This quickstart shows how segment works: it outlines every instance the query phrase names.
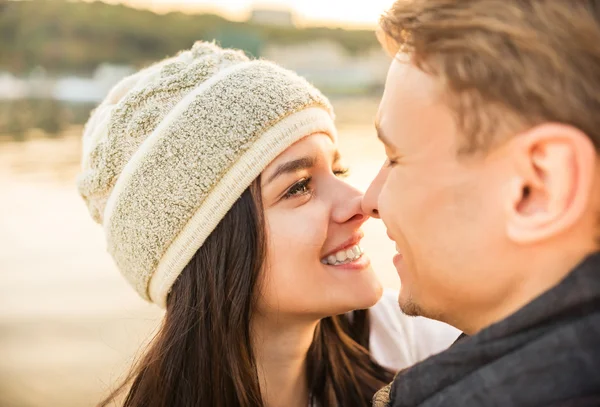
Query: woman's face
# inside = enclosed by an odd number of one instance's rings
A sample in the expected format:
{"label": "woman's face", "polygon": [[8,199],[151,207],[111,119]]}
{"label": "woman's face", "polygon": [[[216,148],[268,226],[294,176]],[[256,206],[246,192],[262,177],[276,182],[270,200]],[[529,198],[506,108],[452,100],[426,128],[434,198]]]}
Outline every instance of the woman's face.
{"label": "woman's face", "polygon": [[262,287],[258,302],[258,311],[263,314],[272,314],[316,318],[340,314],[351,310],[368,308],[376,303],[382,294],[382,286],[370,266],[370,260],[360,247],[361,227],[368,217],[361,210],[361,193],[340,178],[347,172],[341,164],[337,147],[326,134],[313,134],[294,144],[272,162],[263,172],[261,178],[263,204],[265,209],[268,243],[266,267],[263,271]]}

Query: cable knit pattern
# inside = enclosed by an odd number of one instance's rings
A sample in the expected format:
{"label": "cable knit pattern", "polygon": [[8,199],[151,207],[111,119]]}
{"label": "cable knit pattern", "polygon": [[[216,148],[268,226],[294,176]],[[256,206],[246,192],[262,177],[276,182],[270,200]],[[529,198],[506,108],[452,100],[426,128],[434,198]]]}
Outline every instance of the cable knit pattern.
{"label": "cable knit pattern", "polygon": [[307,135],[320,132],[336,137],[331,106],[323,95],[302,78],[272,63],[248,59],[241,51],[224,50],[211,43],[196,43],[192,49],[143,70],[120,82],[93,113],[84,130],[82,171],[78,179],[78,188],[94,219],[105,227],[108,249],[119,269],[141,296],[164,307],[169,290],[182,269],[242,193],[273,159],[291,145]]}

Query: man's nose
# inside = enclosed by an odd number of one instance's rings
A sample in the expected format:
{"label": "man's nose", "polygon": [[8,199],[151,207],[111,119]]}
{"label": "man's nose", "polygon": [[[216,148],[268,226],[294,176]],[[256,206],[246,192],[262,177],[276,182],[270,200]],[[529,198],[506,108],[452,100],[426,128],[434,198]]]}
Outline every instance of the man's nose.
{"label": "man's nose", "polygon": [[378,205],[378,200],[381,190],[381,188],[385,180],[383,172],[384,168],[382,168],[379,172],[376,177],[371,183],[364,196],[362,200],[362,209],[365,214],[374,218],[380,218],[379,214]]}

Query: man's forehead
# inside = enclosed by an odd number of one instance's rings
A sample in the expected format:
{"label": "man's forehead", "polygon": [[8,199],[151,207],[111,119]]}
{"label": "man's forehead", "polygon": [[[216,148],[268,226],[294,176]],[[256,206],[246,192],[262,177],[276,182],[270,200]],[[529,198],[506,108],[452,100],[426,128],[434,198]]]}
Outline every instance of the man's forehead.
{"label": "man's forehead", "polygon": [[395,59],[391,63],[386,83],[386,90],[388,90],[388,84],[392,91],[400,87],[402,95],[413,99],[419,99],[431,102],[438,93],[438,80],[433,76],[425,72],[410,62],[397,60]]}
{"label": "man's forehead", "polygon": [[376,117],[377,123],[382,124],[390,119],[390,115],[394,116],[403,115],[401,116],[411,115],[424,108],[426,109],[441,103],[438,80],[434,77],[426,73],[411,63],[394,60],[390,67],[383,96]]}
{"label": "man's forehead", "polygon": [[390,67],[386,88],[376,117],[380,138],[387,141],[390,145],[399,146],[400,141],[404,149],[422,148],[422,143],[438,142],[437,137],[447,136],[455,128],[454,117],[444,100],[440,98],[439,81],[436,77],[424,72],[413,64],[395,60]]}

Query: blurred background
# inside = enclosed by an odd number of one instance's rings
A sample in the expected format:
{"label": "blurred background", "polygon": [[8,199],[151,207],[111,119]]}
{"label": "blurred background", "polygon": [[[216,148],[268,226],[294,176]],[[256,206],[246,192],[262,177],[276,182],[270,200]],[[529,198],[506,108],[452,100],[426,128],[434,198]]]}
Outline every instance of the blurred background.
{"label": "blurred background", "polygon": [[[247,0],[180,1],[140,0],[99,2],[51,0],[0,1],[0,407],[41,406],[93,406],[118,382],[139,350],[157,326],[162,315],[157,308],[142,301],[117,272],[107,252],[101,228],[92,221],[74,186],[78,169],[82,127],[90,113],[117,81],[142,67],[191,46],[195,40],[214,40],[223,46],[242,49],[250,55],[275,61],[301,74],[330,97],[336,110],[342,153],[351,169],[350,182],[364,190],[384,160],[383,148],[378,144],[372,124],[390,60],[379,47],[374,32],[379,17],[394,0],[373,0],[351,3],[346,0],[285,0],[266,2]],[[398,289],[399,282],[391,261],[394,250],[380,221],[370,221],[365,225],[366,239],[362,242],[385,286]]]}

